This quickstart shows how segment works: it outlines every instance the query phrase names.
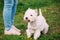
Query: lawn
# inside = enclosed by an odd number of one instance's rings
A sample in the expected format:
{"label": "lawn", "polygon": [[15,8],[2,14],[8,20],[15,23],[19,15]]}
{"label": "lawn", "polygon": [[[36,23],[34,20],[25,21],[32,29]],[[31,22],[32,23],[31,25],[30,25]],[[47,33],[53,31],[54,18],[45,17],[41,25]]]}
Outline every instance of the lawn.
{"label": "lawn", "polygon": [[24,14],[27,9],[28,7],[29,9],[29,7],[34,9],[37,8],[37,9],[40,8],[42,9],[43,16],[46,18],[47,22],[49,25],[49,30],[47,34],[46,35],[42,34],[38,39],[39,40],[60,40],[60,0],[19,0],[19,2],[17,6],[17,9],[15,17],[14,21],[15,19],[14,24],[17,28],[22,30],[22,34],[20,36],[12,35],[4,35],[4,25],[3,21],[4,23],[3,18],[3,0],[0,0],[0,40],[34,40],[32,36],[30,39],[27,38],[26,33],[25,31],[27,27],[27,23],[25,22],[24,22],[23,18]]}

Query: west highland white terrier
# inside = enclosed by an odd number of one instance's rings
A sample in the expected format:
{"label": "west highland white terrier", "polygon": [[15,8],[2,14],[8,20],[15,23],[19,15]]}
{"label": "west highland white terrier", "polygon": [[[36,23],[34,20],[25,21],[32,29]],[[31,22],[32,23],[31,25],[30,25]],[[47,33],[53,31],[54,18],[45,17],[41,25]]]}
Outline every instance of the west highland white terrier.
{"label": "west highland white terrier", "polygon": [[36,15],[38,14],[37,10],[36,10],[29,8],[28,7],[27,11],[26,11],[24,16],[24,20],[28,22],[26,33],[27,33],[27,36],[29,39],[34,32],[34,40],[37,40],[37,37],[38,39],[41,34],[41,32],[42,30],[45,35],[48,31],[49,26],[46,21],[43,15],[42,14],[41,9],[39,9],[39,16]]}

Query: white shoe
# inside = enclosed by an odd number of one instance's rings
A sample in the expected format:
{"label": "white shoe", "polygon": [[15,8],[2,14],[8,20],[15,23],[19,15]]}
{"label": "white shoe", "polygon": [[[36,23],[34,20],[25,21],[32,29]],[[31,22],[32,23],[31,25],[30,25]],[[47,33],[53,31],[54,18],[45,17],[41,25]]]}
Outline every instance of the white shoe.
{"label": "white shoe", "polygon": [[4,29],[4,34],[7,35],[20,35],[21,33],[16,30],[12,27],[9,31],[5,30]]}
{"label": "white shoe", "polygon": [[21,32],[21,30],[17,29],[13,24],[12,27],[19,32]]}

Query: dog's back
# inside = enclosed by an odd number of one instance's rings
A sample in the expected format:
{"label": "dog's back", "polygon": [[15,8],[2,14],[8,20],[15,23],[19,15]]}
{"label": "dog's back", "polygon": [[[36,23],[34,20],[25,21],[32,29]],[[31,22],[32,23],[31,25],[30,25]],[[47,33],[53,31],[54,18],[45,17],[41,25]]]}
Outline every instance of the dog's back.
{"label": "dog's back", "polygon": [[42,14],[42,12],[40,8],[39,11],[39,16],[37,18],[37,23],[42,26],[44,26],[42,27],[48,26],[48,25],[45,18]]}

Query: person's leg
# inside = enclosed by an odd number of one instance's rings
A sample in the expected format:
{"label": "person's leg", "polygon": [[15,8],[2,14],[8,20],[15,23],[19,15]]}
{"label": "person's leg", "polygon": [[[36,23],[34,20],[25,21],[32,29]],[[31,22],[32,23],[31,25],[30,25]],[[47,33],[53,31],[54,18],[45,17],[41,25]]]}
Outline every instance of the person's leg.
{"label": "person's leg", "polygon": [[14,18],[16,11],[17,6],[18,2],[18,0],[14,0],[14,4],[12,8],[12,16],[11,14],[12,18],[11,17],[12,21],[12,22],[14,26]]}
{"label": "person's leg", "polygon": [[11,15],[12,12],[12,8],[14,3],[14,0],[4,0],[4,5],[3,16],[4,20],[5,30],[10,30],[11,28],[12,23],[11,18],[12,13]]}
{"label": "person's leg", "polygon": [[15,27],[14,24],[14,18],[16,11],[17,6],[18,2],[18,0],[14,0],[14,4],[12,8],[12,13],[11,17],[12,23],[14,25],[11,25],[15,28],[14,29],[20,32],[20,30]]}
{"label": "person's leg", "polygon": [[4,9],[3,13],[4,23],[5,27],[4,34],[11,35],[11,34],[16,35],[20,35],[21,33],[14,29],[12,25],[13,25],[12,21],[12,17],[13,13],[12,15],[12,9],[14,5],[15,1],[14,3],[14,0],[4,0]]}

